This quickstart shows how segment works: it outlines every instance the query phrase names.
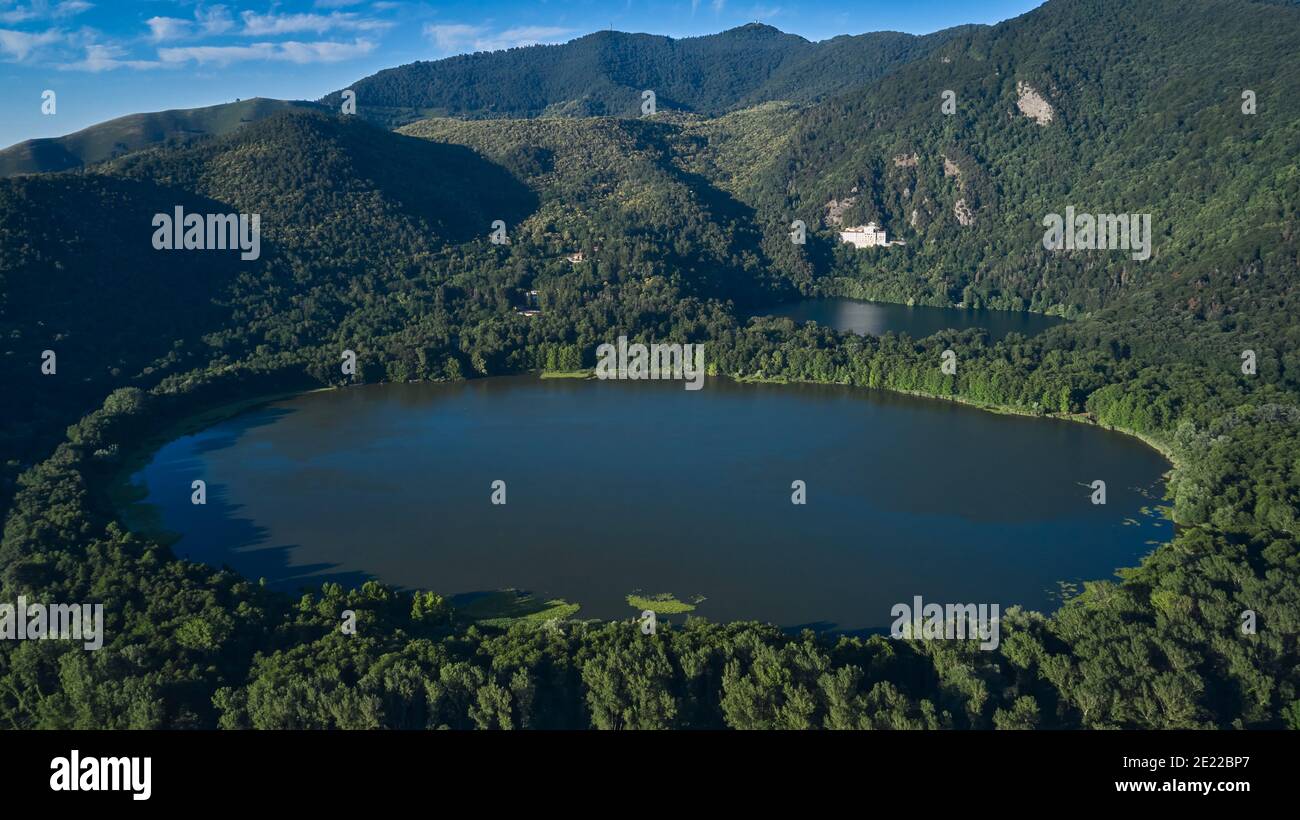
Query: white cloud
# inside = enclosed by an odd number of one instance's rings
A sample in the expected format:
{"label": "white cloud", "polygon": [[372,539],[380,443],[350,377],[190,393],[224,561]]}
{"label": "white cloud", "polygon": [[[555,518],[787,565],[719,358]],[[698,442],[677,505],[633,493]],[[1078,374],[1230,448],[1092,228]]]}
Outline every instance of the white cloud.
{"label": "white cloud", "polygon": [[63,41],[65,35],[58,30],[52,29],[40,33],[28,32],[6,29],[0,29],[0,56],[11,61],[24,61],[37,49]]}
{"label": "white cloud", "polygon": [[478,36],[485,31],[485,27],[462,24],[426,24],[423,29],[424,36],[432,41],[438,49],[445,52],[459,49],[470,43]]}
{"label": "white cloud", "polygon": [[[90,27],[71,32],[52,28],[41,33],[0,28],[0,62],[42,62],[64,70],[99,72],[120,69],[173,68],[189,64],[222,66],[250,61],[273,61],[298,64],[332,63],[356,58],[373,52],[378,45],[373,39],[361,36],[352,41],[269,41],[281,35],[334,30],[369,32],[387,28],[393,24],[347,12],[288,14],[243,12],[237,22],[227,5],[197,5],[193,19],[158,15],[145,20],[150,40],[159,45],[153,58],[139,59],[128,41],[101,42],[99,33]],[[41,0],[19,5],[0,0],[0,14],[8,18],[28,20],[43,16],[70,16],[91,6],[84,0],[65,0],[59,3]],[[238,45],[217,45],[208,40],[182,45],[183,41],[222,35],[258,37],[260,41]],[[324,0],[327,4],[342,5],[334,0]]]}
{"label": "white cloud", "polygon": [[65,70],[79,70],[97,72],[122,68],[141,69],[159,68],[162,64],[157,61],[134,60],[122,59],[126,53],[124,49],[115,45],[97,44],[86,45],[85,58],[81,61],[58,66]]}
{"label": "white cloud", "polygon": [[433,42],[436,48],[443,53],[462,53],[468,51],[491,51],[558,41],[572,33],[571,29],[557,27],[537,26],[515,27],[499,31],[492,31],[488,27],[463,24],[426,24],[423,30],[424,36]]}
{"label": "white cloud", "polygon": [[571,32],[572,30],[558,27],[534,26],[527,26],[508,29],[494,36],[477,40],[475,46],[481,50],[491,50],[555,42]]}
{"label": "white cloud", "polygon": [[77,15],[93,7],[91,3],[84,0],[65,0],[52,4],[47,0],[33,0],[25,5],[16,5],[11,9],[4,11],[0,11],[0,22],[7,23],[17,23],[40,19],[65,18]]}
{"label": "white cloud", "polygon": [[154,17],[147,20],[146,24],[151,29],[151,38],[155,41],[159,41],[179,39],[192,34],[193,25],[192,21],[177,18],[163,17]]}
{"label": "white cloud", "polygon": [[374,42],[366,40],[358,40],[353,43],[331,42],[313,42],[309,43],[291,42],[279,43],[280,52],[275,59],[282,59],[301,64],[311,63],[336,62],[351,59],[369,54],[377,46]]}
{"label": "white cloud", "polygon": [[151,30],[151,38],[157,42],[231,33],[251,37],[273,37],[282,35],[308,33],[322,34],[331,30],[354,31],[374,31],[390,28],[390,22],[367,18],[348,12],[335,12],[328,14],[298,13],[293,14],[261,13],[246,10],[239,15],[243,25],[236,31],[236,23],[225,5],[196,9],[194,21],[171,17],[155,17],[146,21]]}
{"label": "white cloud", "polygon": [[146,21],[151,31],[151,38],[156,42],[182,39],[204,35],[213,36],[226,33],[235,26],[228,7],[219,5],[208,8],[198,7],[193,21],[180,18],[166,17],[153,17]]}
{"label": "white cloud", "polygon": [[0,23],[12,24],[24,22],[31,20],[37,19],[38,15],[28,8],[17,8],[12,10],[0,12]]}
{"label": "white cloud", "polygon": [[77,15],[94,7],[94,4],[81,0],[64,0],[55,6],[54,17],[68,17]]}
{"label": "white cloud", "polygon": [[218,35],[226,32],[233,28],[234,22],[228,8],[222,5],[218,5],[207,9],[201,7],[196,10],[195,15],[197,24],[202,33],[206,35]]}
{"label": "white cloud", "polygon": [[228,65],[232,63],[263,59],[271,59],[276,44],[262,43],[249,46],[194,46],[159,48],[158,54],[163,63],[174,63],[178,64],[192,61],[202,64]]}
{"label": "white cloud", "polygon": [[242,33],[251,36],[272,36],[284,34],[308,32],[319,34],[332,30],[363,31],[371,31],[391,27],[391,23],[384,21],[361,17],[354,13],[346,12],[335,12],[325,15],[308,13],[282,14],[271,13],[261,14],[251,11],[244,11],[241,15],[244,25]]}
{"label": "white cloud", "polygon": [[203,65],[227,66],[233,63],[255,61],[279,61],[300,64],[337,62],[363,56],[373,51],[376,45],[372,40],[359,39],[352,43],[327,41],[313,42],[264,42],[241,46],[200,46],[159,48],[158,54],[163,63],[172,64],[193,62]]}

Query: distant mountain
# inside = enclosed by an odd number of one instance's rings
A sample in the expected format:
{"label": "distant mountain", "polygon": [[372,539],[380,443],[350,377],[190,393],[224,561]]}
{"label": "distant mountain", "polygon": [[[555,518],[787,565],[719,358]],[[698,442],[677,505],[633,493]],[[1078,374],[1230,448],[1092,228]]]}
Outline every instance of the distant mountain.
{"label": "distant mountain", "polygon": [[[643,90],[654,90],[657,108],[714,115],[772,100],[811,102],[876,80],[908,62],[922,58],[955,36],[982,27],[964,26],[923,36],[886,32],[837,37],[817,44],[762,24],[751,24],[714,35],[680,39],[661,36],[604,31],[585,36],[562,45],[544,45],[458,56],[431,62],[418,62],[383,71],[354,83],[359,115],[393,128],[429,116],[487,117],[584,116],[639,116]],[[320,101],[337,109],[342,99],[338,90]]]}
{"label": "distant mountain", "polygon": [[[714,35],[683,39],[608,31],[591,34],[562,45],[526,47],[415,63],[379,72],[354,84],[360,116],[390,129],[434,115],[476,118],[562,116],[640,116],[642,91],[655,90],[657,109],[713,116],[771,101],[813,102],[870,83],[927,54],[953,38],[983,27],[962,26],[923,36],[886,32],[837,37],[817,44],[765,25],[751,24]],[[27,140],[0,151],[0,177],[71,170],[164,144],[183,144],[206,136],[219,136],[287,109],[340,109],[341,90],[316,103],[256,98],[201,108],[134,114],[101,123],[66,136]]]}
{"label": "distant mountain", "polygon": [[287,109],[316,109],[315,103],[254,98],[215,106],[129,115],[98,124],[62,137],[27,140],[0,151],[0,177],[68,170],[103,161],[146,148],[168,143],[183,143],[205,136],[226,134],[242,126]]}

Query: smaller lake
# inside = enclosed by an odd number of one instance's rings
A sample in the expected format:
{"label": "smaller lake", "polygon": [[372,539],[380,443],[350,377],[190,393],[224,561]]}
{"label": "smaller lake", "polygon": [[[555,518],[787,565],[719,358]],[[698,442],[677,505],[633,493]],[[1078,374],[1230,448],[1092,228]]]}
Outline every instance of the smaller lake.
{"label": "smaller lake", "polygon": [[850,331],[861,335],[880,336],[887,332],[905,333],[916,339],[924,338],[946,329],[984,328],[995,341],[1013,333],[1031,336],[1063,322],[1061,318],[1038,313],[917,306],[842,298],[810,298],[756,311],[749,316],[775,316],[789,318],[799,323],[814,321],[820,325],[840,331]]}

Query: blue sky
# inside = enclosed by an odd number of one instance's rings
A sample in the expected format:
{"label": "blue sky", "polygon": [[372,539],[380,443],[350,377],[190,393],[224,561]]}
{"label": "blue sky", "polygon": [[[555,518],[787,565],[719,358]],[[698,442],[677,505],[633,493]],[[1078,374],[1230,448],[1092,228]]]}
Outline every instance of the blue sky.
{"label": "blue sky", "polygon": [[[1016,16],[1040,4],[1041,0],[573,0],[451,0],[399,2],[388,0],[313,0],[200,2],[193,0],[0,0],[0,147],[29,138],[63,135],[94,123],[133,112],[195,107],[256,96],[312,100],[380,69],[420,60],[535,43],[559,43],[604,28],[681,37],[712,33],[757,20],[811,40],[882,30],[924,33],[968,22],[991,23]],[[41,114],[42,91],[55,90],[58,104],[54,116]]]}

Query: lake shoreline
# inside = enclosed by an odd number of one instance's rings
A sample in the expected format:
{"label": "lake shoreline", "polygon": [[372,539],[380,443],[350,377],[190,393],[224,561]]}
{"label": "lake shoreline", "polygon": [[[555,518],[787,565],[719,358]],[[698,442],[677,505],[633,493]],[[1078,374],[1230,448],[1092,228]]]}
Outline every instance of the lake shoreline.
{"label": "lake shoreline", "polygon": [[143,500],[142,488],[132,483],[131,478],[148,464],[162,447],[179,438],[197,433],[266,404],[299,396],[336,389],[330,386],[306,390],[279,391],[226,402],[182,416],[124,450],[120,462],[113,470],[98,495],[112,512],[114,517],[130,531],[158,540],[169,547],[179,538],[179,534],[170,532],[154,524]]}
{"label": "lake shoreline", "polygon": [[714,378],[727,378],[739,383],[776,384],[836,385],[858,390],[875,391],[960,404],[976,409],[1001,415],[1012,415],[1030,418],[1051,419],[1074,422],[1136,438],[1148,447],[1161,455],[1170,465],[1170,472],[1179,468],[1180,464],[1171,446],[1156,438],[1128,428],[1098,423],[1089,413],[1064,414],[1047,412],[1038,413],[1011,406],[985,403],[959,396],[933,394],[923,391],[908,390],[886,387],[861,387],[842,382],[803,380],[780,377],[750,376],[726,376]]}
{"label": "lake shoreline", "polygon": [[[187,500],[177,497],[174,490],[169,490],[168,495],[173,498],[162,507],[156,507],[154,502],[149,500],[150,494],[157,492],[157,487],[174,487],[172,480],[178,477],[174,468],[163,468],[164,472],[156,476],[150,475],[140,476],[141,464],[147,465],[155,459],[160,447],[165,447],[169,440],[174,443],[179,439],[209,428],[231,418],[283,400],[315,394],[342,394],[342,387],[374,387],[383,390],[374,397],[382,404],[390,402],[396,397],[405,395],[395,385],[399,383],[375,383],[371,385],[351,385],[292,391],[277,391],[246,399],[226,402],[203,411],[192,413],[168,425],[139,443],[127,456],[121,464],[116,477],[116,491],[113,496],[117,505],[112,511],[113,515],[129,529],[139,534],[156,539],[175,550],[177,538],[175,531],[186,534],[200,533],[199,540],[193,543],[187,542],[192,556],[186,558],[211,566],[234,566],[238,572],[253,580],[262,577],[275,584],[284,582],[312,584],[307,577],[281,575],[279,566],[264,566],[257,564],[240,563],[236,556],[261,541],[242,541],[238,539],[247,536],[238,531],[232,536],[210,531],[207,523],[197,524],[204,529],[195,530],[193,520],[187,525],[185,516],[192,516]],[[791,400],[813,398],[821,402],[821,396],[834,402],[855,399],[864,401],[861,410],[855,410],[852,406],[840,404],[843,409],[839,411],[840,415],[848,414],[857,418],[873,418],[880,408],[885,408],[885,412],[906,418],[915,418],[919,420],[927,418],[936,418],[934,409],[926,410],[923,405],[915,405],[909,408],[907,404],[890,401],[885,398],[890,395],[905,396],[915,400],[946,400],[967,405],[973,409],[984,410],[1000,414],[1071,420],[1089,426],[1102,428],[1110,432],[1126,432],[1098,424],[1083,414],[1068,416],[1059,416],[1048,413],[1027,412],[1013,408],[1000,408],[949,396],[938,396],[916,391],[893,390],[884,388],[869,388],[851,389],[855,386],[835,382],[803,380],[751,378],[722,376],[709,379],[717,385],[715,389],[720,391],[720,401],[729,395],[748,395],[755,399],[771,397],[771,401],[785,403]],[[546,374],[535,370],[496,377],[477,378],[455,382],[421,381],[400,383],[414,386],[422,384],[429,385],[428,392],[424,390],[410,394],[409,400],[420,402],[441,402],[441,390],[433,385],[443,385],[452,390],[451,396],[464,395],[466,391],[455,389],[476,383],[483,385],[483,389],[469,388],[468,395],[477,397],[476,411],[467,416],[476,420],[484,418],[486,409],[497,405],[491,395],[513,395],[516,390],[536,390],[531,386],[546,382]],[[446,571],[426,562],[423,567],[418,563],[412,564],[414,571],[399,569],[394,572],[391,564],[388,572],[375,576],[396,587],[415,589],[432,589],[459,594],[467,590],[487,589],[493,583],[491,573],[483,574],[482,570],[469,570],[478,573],[476,577],[463,576],[457,579],[454,574],[446,576],[441,587],[437,580]],[[1127,538],[1112,541],[1111,536],[1098,532],[1095,536],[1105,538],[1107,554],[1095,556],[1092,561],[1072,566],[1067,564],[1060,567],[1059,577],[1076,581],[1104,577],[1109,572],[1119,571],[1136,564],[1142,553],[1138,551],[1128,552],[1132,545],[1124,546],[1130,542]],[[581,606],[585,611],[591,591],[581,587],[575,589],[563,586],[552,588],[544,575],[526,575],[517,569],[500,575],[496,582],[504,589],[513,585],[523,589],[534,589],[543,590],[541,601],[548,605],[541,609],[549,609],[552,605],[563,603],[567,606]],[[348,553],[345,549],[350,536],[333,537],[320,541],[304,536],[290,536],[284,543],[293,543],[305,545],[321,545],[311,547],[317,552],[307,552],[307,564],[316,561],[320,567],[339,567],[338,574],[366,574],[375,572],[377,568],[371,565],[357,564],[345,557]],[[552,382],[551,395],[569,397],[564,400],[568,415],[564,418],[580,418],[593,407],[602,408],[606,411],[595,415],[607,418],[612,407],[626,407],[626,398],[641,395],[634,384],[619,385],[623,389],[615,391],[598,390],[601,398],[593,403],[576,384],[571,391]],[[737,607],[732,603],[724,605],[718,613],[700,613],[706,616],[729,622],[735,620],[757,620],[781,624],[792,624],[797,622],[784,616],[796,616],[795,605],[769,612],[749,610]],[[1171,460],[1165,456],[1164,451],[1139,436],[1133,436],[1148,446],[1140,449],[1149,453],[1144,457],[1147,471],[1141,481],[1141,486],[1147,487],[1147,497],[1151,497],[1151,490],[1163,494],[1155,485],[1167,483],[1168,470]],[[457,412],[454,405],[450,408],[452,412],[443,419],[441,413],[437,412],[437,404],[429,404],[430,409],[435,412],[422,414],[425,420],[422,424],[427,429],[444,431],[437,434],[441,440],[447,440],[445,436],[460,437],[458,432],[466,416]],[[256,468],[252,468],[257,475],[247,474],[240,479],[241,486],[257,487],[257,481],[272,482],[255,490],[247,499],[265,499],[273,496],[276,487],[284,485],[275,483],[274,478],[263,475]],[[820,452],[837,452],[841,448],[834,442],[841,441],[838,433],[829,433],[836,428],[831,425],[820,424],[810,421],[811,429],[822,431],[819,439],[815,433],[810,443],[822,448]],[[1059,547],[1062,555],[1085,555],[1088,551],[1083,547],[1085,536],[1081,533],[1059,541],[1053,536],[1041,542],[1044,546],[1054,544]],[[1070,470],[1088,463],[1092,460],[1085,456],[1082,461],[1075,457],[1056,460],[1057,466],[1052,471],[1051,485],[1060,487],[1059,481],[1064,478],[1068,484],[1072,479],[1068,474]],[[453,517],[447,521],[450,526],[440,538],[445,538],[452,551],[447,555],[456,555],[457,545],[471,543],[464,538],[466,533],[462,522]],[[205,446],[203,441],[178,444],[179,449],[163,457],[161,464],[186,465],[193,456],[190,448]],[[544,476],[547,460],[537,458],[534,452],[521,463],[533,465],[531,477],[522,480],[532,483],[525,486],[544,486],[547,480]],[[1032,592],[1024,596],[1025,590],[1018,590],[1009,599],[1036,611],[1051,611],[1057,605],[1038,601],[1038,596]],[[965,436],[959,440],[981,441],[986,439],[978,431],[988,424],[978,422],[979,414],[972,414],[953,419],[953,423],[967,428],[975,437]],[[642,463],[662,473],[676,464],[678,471],[698,469],[702,464],[696,464],[692,469],[690,457],[683,463],[674,456],[665,460],[660,458],[657,468],[653,457]],[[531,535],[514,534],[505,538],[501,545],[501,555],[511,557],[523,545],[534,543]],[[656,578],[652,575],[645,583],[638,582],[654,591],[666,588],[681,591],[694,591],[680,588],[685,577],[678,577],[675,582],[665,581],[662,577]],[[828,626],[833,623],[836,628],[854,630],[859,629],[859,620],[842,613],[834,614],[827,612],[831,617],[825,622]],[[893,475],[892,469],[910,462],[905,458],[901,463],[898,459],[878,461],[873,455],[868,461],[885,471],[875,470],[878,475]],[[1030,427],[1029,440],[1043,442],[1063,433],[1050,433],[1052,427]],[[476,462],[461,457],[459,469],[449,461],[447,466],[439,472],[445,477],[458,475]],[[719,588],[716,579],[707,572],[701,577],[701,591],[713,597],[715,589],[726,589],[725,583]],[[757,383],[784,383],[792,386],[787,390],[779,388],[758,392],[744,389],[745,385]],[[785,445],[785,458],[800,453],[814,453],[819,451],[815,449],[810,450],[795,440]],[[341,399],[327,399],[323,405],[313,401],[310,406],[319,407],[362,407],[352,401]],[[610,607],[603,601],[594,598],[591,602],[596,611],[592,613],[598,620],[609,614]],[[397,430],[387,425],[383,425],[377,429],[386,431],[389,442],[399,442],[408,436],[404,431],[394,439]],[[839,479],[851,476],[868,475],[850,465],[847,472],[836,476],[836,483],[830,486],[850,486],[839,483]],[[979,475],[970,471],[973,467],[978,470],[975,464],[988,463],[983,456],[975,461],[957,469],[966,470],[968,475]],[[995,426],[1007,432],[996,434],[1007,436],[1009,441],[1015,440],[1017,427],[1013,425],[1004,428]],[[953,452],[951,442],[932,451],[932,458],[939,458],[941,453]],[[564,374],[565,380],[572,379],[591,378],[590,374],[570,371]],[[644,550],[649,544],[636,545],[634,539],[629,548],[634,550],[634,554],[642,555],[651,554]],[[466,503],[473,507],[473,495],[459,499],[455,509],[466,509]],[[946,538],[944,544],[964,543],[979,543],[977,535],[977,540]],[[394,554],[398,556],[415,555],[403,546],[397,546]],[[140,514],[140,510],[147,510],[151,508],[160,510],[155,518]],[[882,441],[908,441],[907,435],[887,437]],[[186,467],[179,467],[187,485],[195,473],[185,474]],[[989,526],[985,524],[969,523],[981,520],[977,518],[966,518],[967,526]],[[1045,500],[1053,498],[1061,499],[1062,495],[1059,490],[1050,492]],[[1010,549],[1011,545],[1004,537],[994,536],[1003,543],[1002,550]],[[403,469],[402,460],[399,458],[391,464],[391,469]],[[717,601],[733,601],[740,600],[731,596],[719,595]],[[1113,444],[1104,445],[1108,448],[1122,448],[1123,444],[1116,439]],[[814,557],[810,566],[825,566],[826,555],[821,555],[823,562],[819,565]],[[398,450],[390,450],[391,455],[400,452],[403,445],[390,443],[389,447],[397,446]],[[878,497],[875,492],[866,492],[861,497],[865,499]],[[977,505],[970,511],[997,508],[997,502],[990,508]],[[910,540],[905,539],[898,542],[906,552]],[[1041,447],[1028,446],[1026,450],[1032,452],[1043,452]],[[246,513],[239,517],[260,522],[267,519],[254,517],[250,519]],[[1076,446],[1075,453],[1081,455],[1090,451],[1091,446],[1079,451]],[[494,455],[489,449],[486,457],[489,463],[493,463]],[[727,483],[714,477],[713,483],[723,487]],[[1022,472],[1026,463],[1024,458],[1019,458],[1021,466],[1016,469]],[[791,406],[786,406],[784,418],[790,418]],[[541,441],[535,431],[528,441]],[[314,436],[300,436],[299,440],[310,442]],[[638,459],[645,456],[648,452],[640,452],[631,457]],[[662,476],[652,480],[653,486],[666,486],[654,482],[663,480]],[[860,457],[852,460],[852,464],[861,464],[865,461]],[[518,447],[507,448],[510,453],[522,452]],[[486,390],[490,382],[498,382],[493,390]],[[777,541],[773,540],[768,543],[768,549],[774,549]],[[255,480],[252,485],[244,485],[244,478]],[[898,509],[886,506],[875,513]],[[1079,434],[1067,435],[1069,439],[1079,440]],[[881,404],[871,398],[873,393],[880,397]],[[743,539],[743,526],[735,537]],[[838,528],[837,532],[851,532],[850,528]],[[867,554],[855,552],[859,561]],[[397,520],[390,509],[388,520]],[[237,456],[230,464],[240,463],[241,457]],[[766,558],[770,565],[773,554],[767,554]],[[905,470],[900,475],[916,475]],[[677,396],[676,390],[664,395]],[[817,461],[818,466],[832,462]],[[200,515],[199,521],[208,521],[206,517]],[[322,547],[327,552],[323,556],[319,551]],[[943,411],[939,411],[938,419],[944,417]],[[333,424],[323,429],[337,429]],[[791,535],[795,539],[792,543],[799,541],[799,536]],[[766,481],[762,486],[771,486],[770,481]],[[281,543],[272,540],[266,545]],[[761,555],[758,565],[764,565]],[[986,442],[985,449],[994,445]],[[816,419],[821,417],[814,415],[807,418]],[[1094,538],[1091,543],[1102,544]],[[798,616],[805,619],[808,612]],[[448,566],[454,569],[459,566],[454,564]],[[1049,584],[1041,589],[1052,589]],[[834,549],[833,542],[827,542],[832,544],[828,549]],[[628,579],[618,578],[613,580],[623,581]],[[1064,495],[1071,495],[1067,488]],[[225,437],[221,435],[220,440],[225,442]],[[655,396],[660,391],[651,391]],[[1009,452],[1001,449],[994,452]],[[134,510],[130,506],[139,504]],[[629,589],[633,581],[628,580]],[[758,473],[744,473],[749,476]],[[800,477],[809,478],[814,477],[804,475]],[[763,533],[774,532],[765,529]],[[793,385],[802,386],[797,390]],[[796,418],[806,418],[800,414]],[[409,559],[400,557],[403,562]],[[713,463],[711,456],[707,461]],[[886,516],[894,514],[887,511]],[[782,452],[779,446],[776,452]],[[223,472],[218,475],[230,475]],[[644,607],[652,610],[656,607]],[[559,387],[560,393],[554,392]],[[1049,439],[1042,439],[1045,434]],[[175,518],[178,513],[182,518]],[[239,504],[247,503],[246,499]],[[868,414],[861,417],[860,413]],[[525,475],[529,474],[526,467]],[[725,386],[729,381],[731,386]],[[858,572],[864,568],[858,567]],[[805,597],[799,600],[809,600]],[[1130,484],[1120,486],[1134,486]],[[1008,497],[1003,495],[994,497]],[[1106,562],[1103,568],[1102,561]]]}

